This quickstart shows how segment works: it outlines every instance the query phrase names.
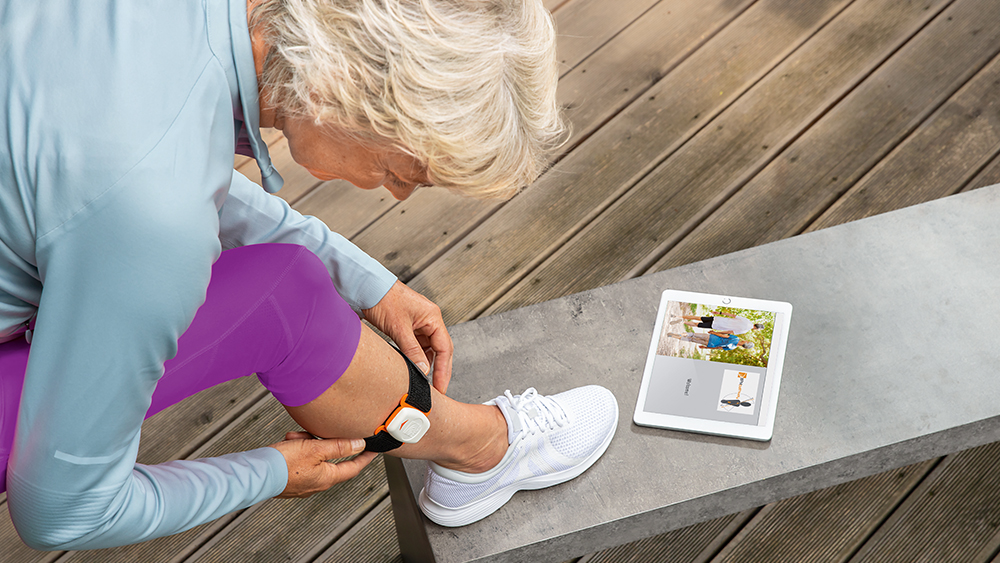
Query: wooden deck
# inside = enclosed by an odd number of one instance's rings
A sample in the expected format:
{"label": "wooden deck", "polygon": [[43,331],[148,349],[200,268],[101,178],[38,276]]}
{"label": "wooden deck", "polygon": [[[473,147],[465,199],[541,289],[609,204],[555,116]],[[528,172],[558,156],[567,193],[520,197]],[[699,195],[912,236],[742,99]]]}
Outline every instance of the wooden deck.
{"label": "wooden deck", "polygon": [[[537,183],[509,202],[468,201],[435,189],[422,190],[400,204],[383,191],[363,192],[337,182],[319,183],[291,163],[283,138],[269,137],[275,161],[288,182],[281,195],[303,212],[321,217],[442,307],[448,323],[452,324],[1000,182],[1000,3],[995,0],[549,0],[560,31],[561,97],[575,131],[564,153]],[[798,497],[581,558],[576,563],[672,561],[1000,561],[1000,442]],[[377,460],[358,478],[307,500],[272,500],[179,535],[129,547],[92,552],[40,553],[19,542],[4,510],[0,524],[0,562],[275,561],[389,562],[399,558],[383,465]],[[206,392],[158,415],[144,426],[142,462],[220,454],[272,443],[295,425],[251,377]],[[252,177],[255,165],[238,160],[237,167]],[[982,311],[953,311],[957,315],[990,314],[986,303]]]}

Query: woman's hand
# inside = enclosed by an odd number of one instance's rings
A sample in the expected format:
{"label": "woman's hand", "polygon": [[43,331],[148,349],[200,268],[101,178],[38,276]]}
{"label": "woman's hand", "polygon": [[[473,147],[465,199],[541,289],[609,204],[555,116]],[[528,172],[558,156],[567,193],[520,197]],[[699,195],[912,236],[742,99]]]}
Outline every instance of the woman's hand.
{"label": "woman's hand", "polygon": [[434,366],[432,379],[434,387],[445,395],[451,377],[453,344],[442,317],[439,307],[425,297],[409,288],[401,282],[397,281],[379,303],[369,309],[363,310],[366,319],[393,340],[410,360],[427,374],[432,360]]}
{"label": "woman's hand", "polygon": [[[282,453],[288,466],[288,483],[279,498],[306,498],[315,493],[324,491],[336,484],[357,476],[364,467],[377,455],[373,452],[364,452],[365,440],[333,439],[320,440],[305,432],[288,432],[284,441],[269,446]],[[355,458],[337,463],[331,463],[326,460],[342,458],[359,453]]]}

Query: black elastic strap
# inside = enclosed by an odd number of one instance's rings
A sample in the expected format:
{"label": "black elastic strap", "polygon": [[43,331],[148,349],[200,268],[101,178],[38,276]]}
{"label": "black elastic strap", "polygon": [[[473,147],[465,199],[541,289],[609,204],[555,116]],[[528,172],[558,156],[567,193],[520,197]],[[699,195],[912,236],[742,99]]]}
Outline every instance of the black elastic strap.
{"label": "black elastic strap", "polygon": [[[409,375],[409,388],[406,402],[425,413],[431,411],[431,395],[430,384],[424,375],[402,351],[397,348],[397,350],[404,359],[408,367]],[[390,451],[401,446],[402,442],[393,437],[390,433],[384,430],[376,434],[366,438],[366,450],[380,453]]]}
{"label": "black elastic strap", "polygon": [[401,446],[403,444],[386,431],[381,431],[378,434],[365,438],[366,445],[365,450],[380,453],[382,453],[393,450]]}

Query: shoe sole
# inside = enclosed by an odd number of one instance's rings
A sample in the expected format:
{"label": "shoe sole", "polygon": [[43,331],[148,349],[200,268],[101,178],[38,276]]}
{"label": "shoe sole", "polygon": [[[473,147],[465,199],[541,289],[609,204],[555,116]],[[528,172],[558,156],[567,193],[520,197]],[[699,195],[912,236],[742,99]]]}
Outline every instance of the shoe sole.
{"label": "shoe sole", "polygon": [[591,467],[603,454],[611,442],[617,430],[619,410],[615,400],[614,425],[599,447],[579,464],[558,472],[529,478],[499,489],[488,496],[457,508],[444,507],[426,495],[426,489],[422,489],[419,495],[419,505],[422,512],[432,521],[444,527],[457,527],[470,524],[489,516],[509,501],[516,492],[523,490],[536,490],[560,484],[575,478]]}

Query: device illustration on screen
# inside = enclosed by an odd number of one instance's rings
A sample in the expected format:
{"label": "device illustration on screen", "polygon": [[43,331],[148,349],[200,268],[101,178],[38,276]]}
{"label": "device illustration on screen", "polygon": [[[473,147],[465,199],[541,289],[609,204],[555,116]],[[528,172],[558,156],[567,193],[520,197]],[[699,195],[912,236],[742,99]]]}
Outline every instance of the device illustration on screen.
{"label": "device illustration on screen", "polygon": [[634,417],[635,424],[762,440],[771,438],[781,370],[792,305],[782,302],[668,290],[662,295]]}

